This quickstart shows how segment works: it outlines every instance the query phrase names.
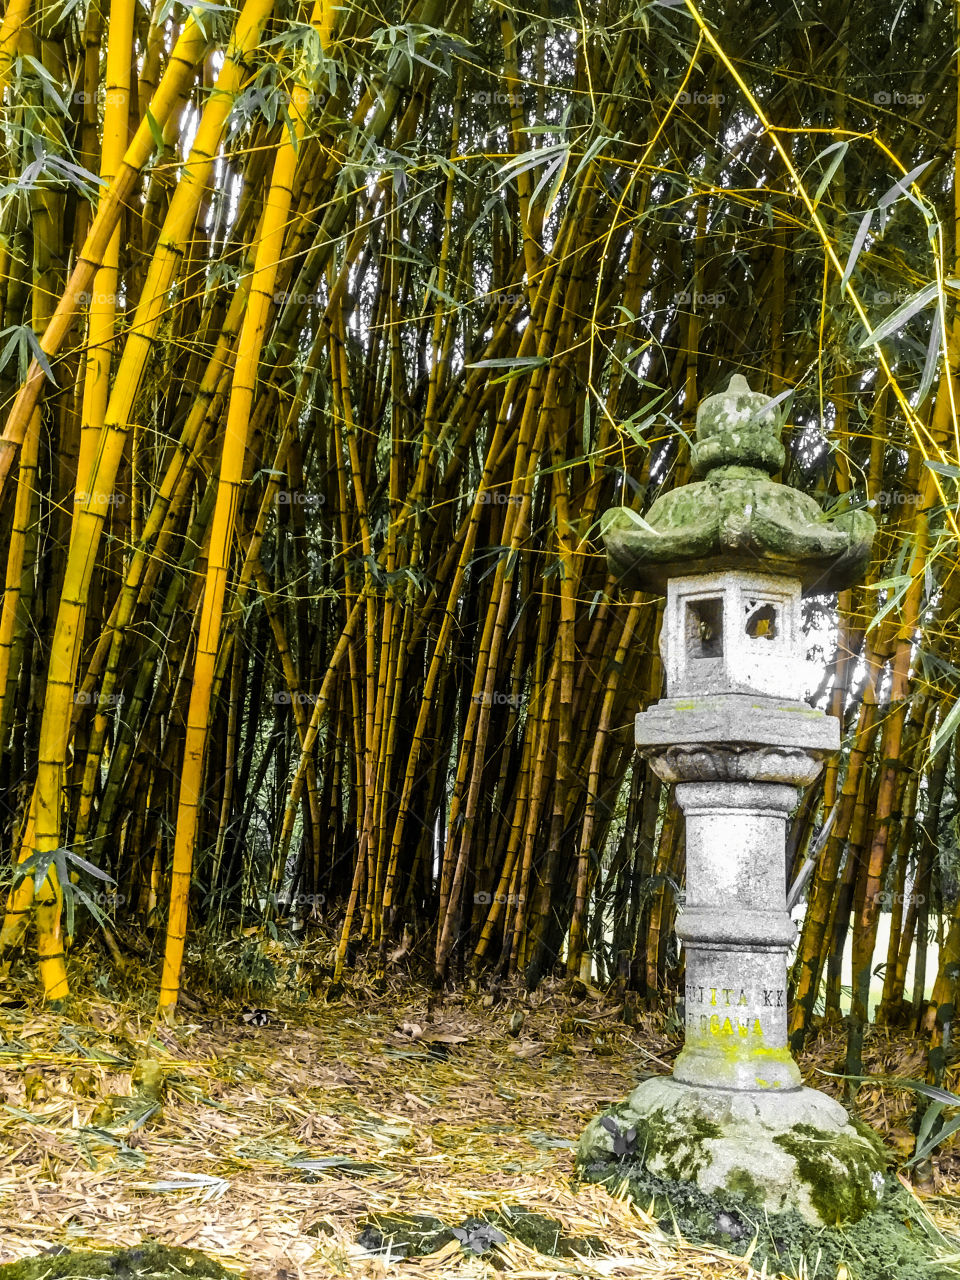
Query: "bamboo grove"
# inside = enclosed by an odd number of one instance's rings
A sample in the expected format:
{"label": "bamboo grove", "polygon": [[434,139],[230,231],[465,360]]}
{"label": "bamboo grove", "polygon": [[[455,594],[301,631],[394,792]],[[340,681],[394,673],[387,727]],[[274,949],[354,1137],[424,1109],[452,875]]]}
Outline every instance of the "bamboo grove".
{"label": "bamboo grove", "polygon": [[[789,480],[830,506],[870,502],[881,530],[867,584],[807,608],[826,676],[815,696],[845,723],[844,751],[802,798],[793,827],[788,879],[813,868],[793,979],[797,1044],[817,1014],[841,1011],[841,951],[854,934],[850,1063],[857,1065],[872,972],[883,965],[882,1019],[925,1018],[939,1070],[946,1059],[960,957],[960,866],[956,759],[960,298],[957,13],[947,4],[848,4],[840,18],[777,0],[698,9],[695,2],[369,5],[271,0],[199,4],[9,0],[0,25],[3,170],[0,217],[0,526],[4,556],[0,672],[4,964],[36,962],[49,1000],[67,997],[73,936],[96,929],[117,955],[132,935],[154,939],[161,1009],[176,1006],[186,946],[246,926],[286,929],[308,910],[334,930],[333,983],[362,959],[376,972],[399,952],[442,979],[588,974],[651,1002],[672,998],[681,973],[671,926],[682,892],[682,829],[670,793],[632,752],[631,716],[660,694],[657,599],[622,595],[605,574],[598,517],[617,501],[642,510],[685,476],[696,403],[739,370],[784,406]],[[927,938],[941,941],[939,973],[925,973]],[[888,954],[875,942],[889,911]]]}

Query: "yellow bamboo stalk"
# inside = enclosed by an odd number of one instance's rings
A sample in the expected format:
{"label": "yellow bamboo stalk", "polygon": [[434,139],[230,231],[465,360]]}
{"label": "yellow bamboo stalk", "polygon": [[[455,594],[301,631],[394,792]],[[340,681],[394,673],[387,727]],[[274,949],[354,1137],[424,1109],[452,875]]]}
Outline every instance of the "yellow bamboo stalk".
{"label": "yellow bamboo stalk", "polygon": [[30,11],[30,0],[11,0],[0,25],[0,94],[8,82],[11,68],[17,53],[21,29]]}
{"label": "yellow bamboo stalk", "polygon": [[[8,547],[2,610],[0,614],[0,726],[7,723],[4,700],[15,691],[16,685],[8,689],[8,684],[18,611],[20,606],[25,554],[30,538],[30,525],[36,509],[36,485],[41,428],[41,414],[38,408],[24,442],[19,471],[13,521]],[[26,877],[11,890],[0,935],[0,956],[21,936],[26,926],[34,892],[33,877]]]}
{"label": "yellow bamboo stalk", "polygon": [[[88,315],[88,345],[83,388],[78,478],[82,483],[88,475],[99,433],[104,421],[109,395],[109,373],[114,340],[121,232],[117,224],[108,242],[101,266],[95,274]],[[111,0],[107,41],[106,84],[100,174],[108,189],[122,166],[127,146],[131,82],[131,54],[134,34],[135,0]]]}
{"label": "yellow bamboo stalk", "polygon": [[6,722],[4,703],[14,641],[14,635],[21,593],[21,580],[32,512],[34,508],[41,426],[41,412],[37,409],[24,442],[20,465],[12,526],[8,546],[2,610],[0,610],[0,726]]}
{"label": "yellow bamboo stalk", "polygon": [[586,808],[577,863],[574,908],[569,928],[567,970],[568,976],[576,977],[579,973],[585,942],[586,909],[591,881],[591,846],[598,811],[601,767],[604,752],[611,729],[611,721],[619,682],[633,634],[640,619],[641,605],[639,591],[633,596],[623,624],[620,640],[606,680],[601,711],[590,759]]}
{"label": "yellow bamboo stalk", "polygon": [[[286,132],[275,160],[252,277],[249,299],[240,335],[225,430],[188,713],[175,836],[167,932],[158,1007],[165,1014],[171,1013],[177,1003],[186,931],[190,882],[199,814],[211,695],[216,672],[217,651],[248,432],[256,388],[258,368],[292,201],[299,140],[303,137],[310,92],[304,84],[296,85],[291,106],[292,135]],[[322,25],[328,0],[319,0],[312,19]],[[269,1],[257,0],[259,21],[265,20],[270,8]]]}
{"label": "yellow bamboo stalk", "polygon": [[[69,281],[40,340],[40,347],[52,361],[70,330],[84,294],[90,289],[97,271],[102,264],[112,236],[143,169],[155,149],[153,128],[162,128],[186,93],[197,63],[207,49],[208,39],[203,28],[208,16],[201,11],[195,19],[192,13],[171,54],[162,78],[109,189],[103,196]],[[46,378],[39,361],[34,359],[10,411],[0,442],[0,497],[17,450],[22,442]]]}
{"label": "yellow bamboo stalk", "polygon": [[[258,44],[260,29],[270,10],[272,0],[248,0],[240,14],[216,86],[207,100],[190,153],[168,212],[160,242],[151,262],[131,331],[127,339],[90,470],[76,512],[52,646],[40,733],[35,801],[34,847],[21,846],[21,861],[36,851],[45,854],[59,847],[64,767],[71,721],[73,691],[86,605],[107,507],[125,445],[131,410],[166,303],[166,296],[176,274],[229,112],[247,74],[246,61]],[[58,999],[67,993],[65,973],[53,972],[43,980],[48,999]],[[59,900],[42,907],[45,913],[59,918]],[[60,892],[53,874],[45,881],[55,895]],[[25,396],[26,384],[16,402]],[[101,220],[102,206],[94,225]]]}

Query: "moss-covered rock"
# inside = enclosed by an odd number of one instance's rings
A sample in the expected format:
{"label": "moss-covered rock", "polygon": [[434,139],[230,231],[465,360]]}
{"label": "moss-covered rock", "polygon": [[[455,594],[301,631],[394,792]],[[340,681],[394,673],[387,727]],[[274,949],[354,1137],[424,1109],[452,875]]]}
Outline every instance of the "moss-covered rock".
{"label": "moss-covered rock", "polygon": [[577,1148],[577,1167],[602,1178],[619,1163],[639,1166],[666,1182],[689,1182],[706,1194],[737,1195],[770,1214],[793,1210],[817,1227],[851,1221],[880,1206],[885,1190],[885,1173],[890,1158],[877,1136],[864,1127],[854,1127],[841,1104],[811,1089],[770,1092],[699,1088],[665,1077],[644,1080],[626,1100],[590,1121]]}
{"label": "moss-covered rock", "polygon": [[547,1215],[533,1211],[521,1205],[509,1205],[500,1210],[484,1211],[484,1217],[505,1234],[543,1255],[555,1257],[569,1257],[575,1254],[594,1255],[603,1253],[606,1249],[599,1237],[593,1235],[581,1236],[571,1236],[566,1233],[561,1222]]}
{"label": "moss-covered rock", "polygon": [[396,1257],[417,1257],[426,1256],[444,1247],[455,1239],[452,1229],[435,1216],[423,1214],[392,1215],[374,1214],[364,1223],[358,1238],[358,1244],[372,1252],[381,1253],[389,1252]]}
{"label": "moss-covered rock", "polygon": [[0,1266],[0,1280],[143,1280],[186,1280],[189,1276],[203,1280],[235,1280],[235,1273],[229,1272],[216,1261],[196,1250],[166,1246],[155,1242],[147,1242],[137,1247],[123,1250],[66,1250],[56,1253],[46,1253]]}
{"label": "moss-covered rock", "polygon": [[655,1173],[670,1180],[694,1180],[709,1158],[705,1142],[721,1135],[720,1127],[714,1122],[693,1112],[681,1113],[660,1106],[647,1110],[635,1104],[632,1095],[630,1099],[609,1109],[591,1122],[581,1139],[578,1149],[580,1159],[595,1159],[605,1151],[610,1158],[635,1159],[649,1165]]}

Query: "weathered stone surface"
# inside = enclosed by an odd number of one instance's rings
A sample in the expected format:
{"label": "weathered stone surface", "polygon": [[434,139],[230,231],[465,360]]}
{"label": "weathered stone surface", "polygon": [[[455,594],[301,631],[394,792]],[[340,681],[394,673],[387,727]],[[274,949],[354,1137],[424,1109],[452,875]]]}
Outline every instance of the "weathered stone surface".
{"label": "weathered stone surface", "polygon": [[799,657],[802,632],[800,583],[796,580],[758,572],[730,571],[726,573],[694,574],[669,580],[660,638],[668,695],[682,689],[685,693],[711,695],[745,692],[796,700],[802,696],[813,677],[807,663]]}
{"label": "weathered stone surface", "polygon": [[771,408],[768,397],[759,392],[753,392],[743,375],[734,374],[724,392],[705,398],[699,406],[697,417],[697,439],[691,450],[691,466],[694,476],[699,477],[719,466],[734,464],[754,467],[771,474],[781,469],[785,460],[785,452],[780,440],[781,426],[776,407]]}
{"label": "weathered stone surface", "polygon": [[814,1090],[799,1089],[786,1093],[739,1092],[713,1088],[694,1088],[667,1077],[646,1080],[623,1103],[593,1120],[583,1134],[577,1152],[577,1165],[586,1170],[621,1160],[640,1164],[661,1178],[695,1183],[704,1193],[734,1193],[760,1205],[771,1214],[793,1209],[809,1222],[828,1225],[855,1220],[878,1206],[884,1196],[886,1157],[878,1141],[851,1124],[842,1105]]}
{"label": "weathered stone surface", "polygon": [[687,896],[676,927],[686,954],[685,1043],[674,1069],[675,1078],[686,1083],[730,1089],[797,1089],[801,1075],[787,1050],[786,961],[796,930],[786,910],[784,858],[786,820],[797,799],[796,787],[777,782],[712,781],[678,782],[675,793],[686,819]]}
{"label": "weathered stone surface", "polygon": [[169,1246],[153,1241],[147,1241],[139,1246],[117,1250],[66,1250],[55,1254],[47,1253],[0,1266],[0,1276],[5,1280],[189,1280],[190,1276],[202,1280],[235,1280],[235,1274],[223,1268],[219,1262],[196,1250]]}
{"label": "weathered stone surface", "polygon": [[[804,703],[731,694],[714,697],[695,695],[661,699],[635,718],[635,742],[659,772],[658,764],[677,773],[667,781],[716,778],[753,778],[758,781],[782,781],[804,787],[818,775],[821,760],[839,748],[839,721]],[[760,754],[755,748],[770,748]]]}
{"label": "weathered stone surface", "polygon": [[702,402],[697,415],[697,440],[692,453],[693,472],[706,478],[676,489],[658,499],[643,520],[625,507],[605,513],[602,529],[611,571],[624,585],[663,594],[668,580],[697,572],[752,568],[799,580],[806,594],[841,590],[863,575],[875,530],[873,519],[863,511],[852,511],[827,520],[814,499],[768,477],[784,463],[776,414],[763,408],[767,398],[752,391],[738,374],[725,391]]}

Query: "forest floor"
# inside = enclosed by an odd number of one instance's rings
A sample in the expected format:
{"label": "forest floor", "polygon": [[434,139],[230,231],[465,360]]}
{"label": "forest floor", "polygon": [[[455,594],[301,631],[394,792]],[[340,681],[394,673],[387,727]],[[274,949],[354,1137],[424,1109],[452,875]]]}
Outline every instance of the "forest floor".
{"label": "forest floor", "polygon": [[[575,1142],[589,1117],[626,1095],[641,1075],[668,1071],[679,1041],[651,1016],[629,1027],[614,1004],[591,989],[576,999],[556,986],[529,996],[522,992],[432,994],[408,979],[393,978],[386,993],[349,989],[332,1004],[310,990],[294,978],[253,1011],[236,1000],[205,996],[193,985],[175,1027],[152,1022],[152,992],[102,987],[75,996],[67,1013],[44,1010],[26,973],[0,994],[0,1264],[58,1248],[125,1247],[148,1240],[200,1249],[255,1280],[330,1277],[494,1276],[498,1270],[521,1280],[566,1276],[711,1280],[751,1274],[743,1259],[681,1241],[629,1201],[571,1180]],[[606,1247],[602,1256],[551,1258],[508,1237],[482,1258],[455,1239],[425,1259],[374,1254],[359,1239],[371,1214],[425,1213],[454,1226],[489,1209],[519,1205],[557,1220],[570,1237],[599,1236]],[[861,1090],[856,1110],[905,1153],[912,1096],[906,1091],[871,1085]],[[922,1050],[905,1038],[877,1031],[868,1040],[867,1071],[922,1077]],[[932,1221],[948,1230],[960,1224],[960,1160],[946,1153],[935,1167],[936,1193],[922,1197]],[[821,1072],[835,1069],[843,1041],[822,1039],[802,1063],[808,1081],[835,1093],[837,1082]]]}

